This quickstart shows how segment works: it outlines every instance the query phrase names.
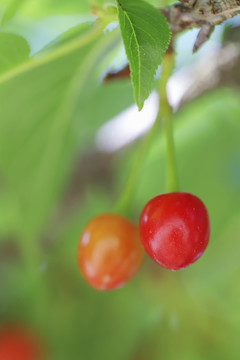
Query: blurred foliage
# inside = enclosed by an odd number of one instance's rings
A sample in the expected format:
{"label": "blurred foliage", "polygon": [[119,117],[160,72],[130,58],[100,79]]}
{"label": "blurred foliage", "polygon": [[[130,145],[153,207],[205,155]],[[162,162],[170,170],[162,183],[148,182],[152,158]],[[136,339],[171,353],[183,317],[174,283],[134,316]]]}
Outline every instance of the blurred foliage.
{"label": "blurred foliage", "polygon": [[3,49],[0,56],[0,73],[2,73],[11,69],[11,68],[16,66],[28,60],[30,51],[28,44],[25,39],[17,35],[4,33],[0,33],[0,48]]}
{"label": "blurred foliage", "polygon": [[[118,81],[108,84],[99,84],[102,73],[115,57],[121,40],[118,28],[106,34],[98,32],[93,22],[81,23],[64,33],[59,30],[59,35],[38,53],[29,58],[29,46],[21,33],[6,33],[6,24],[15,28],[20,16],[34,19],[56,14],[90,14],[91,4],[87,1],[13,1],[1,0],[2,12],[7,7],[0,35],[0,282],[0,322],[17,320],[37,329],[49,348],[50,360],[92,360],[197,359],[235,360],[239,358],[240,315],[238,310],[240,303],[239,266],[240,196],[240,113],[239,92],[235,89],[218,89],[191,102],[174,115],[176,147],[181,190],[192,192],[202,198],[208,207],[211,221],[211,237],[209,246],[203,257],[192,266],[179,272],[171,272],[161,269],[148,259],[135,279],[123,288],[112,292],[102,293],[90,289],[80,277],[76,263],[76,248],[80,232],[87,220],[98,213],[110,210],[123,188],[139,146],[138,142],[108,157],[111,177],[100,181],[100,173],[89,174],[87,153],[94,153],[92,167],[96,166],[99,158],[94,143],[96,133],[100,126],[134,103],[130,81]],[[160,129],[152,143],[141,170],[136,187],[133,218],[137,220],[143,206],[150,197],[165,191],[165,144]],[[71,187],[76,168],[80,173],[73,190]],[[163,7],[164,2],[155,0],[150,2]]]}
{"label": "blurred foliage", "polygon": [[[91,9],[92,6],[103,6],[106,4],[111,4],[116,5],[115,0],[80,0],[82,1],[72,0],[67,1],[59,0],[42,0],[37,2],[32,0],[1,0],[1,4],[6,8],[3,20],[4,23],[8,21],[18,12],[30,17],[34,18],[38,18],[44,16],[60,14],[64,14],[64,15],[77,13],[79,14],[88,13]],[[169,0],[148,0],[148,2],[156,6],[163,7],[174,2],[175,1]]]}

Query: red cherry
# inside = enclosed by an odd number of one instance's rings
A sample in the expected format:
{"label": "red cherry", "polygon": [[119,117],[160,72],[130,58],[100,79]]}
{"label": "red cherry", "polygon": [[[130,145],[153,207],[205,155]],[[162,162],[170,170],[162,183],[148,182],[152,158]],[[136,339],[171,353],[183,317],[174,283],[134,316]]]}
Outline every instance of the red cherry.
{"label": "red cherry", "polygon": [[144,251],[140,240],[138,227],[121,216],[109,213],[97,216],[90,220],[82,232],[79,242],[77,254],[77,260],[80,271],[89,285],[98,290],[108,290],[118,288],[125,284],[136,272],[139,268],[143,259]]}
{"label": "red cherry", "polygon": [[181,269],[186,267],[197,260],[202,254],[206,248],[209,240],[209,230],[210,230],[208,213],[205,206],[201,200],[192,194],[181,192],[164,194],[159,195],[153,198],[147,203],[142,212],[140,219],[140,235],[143,246],[151,258],[161,266],[168,269],[175,270]]}
{"label": "red cherry", "polygon": [[40,347],[38,342],[32,334],[27,331],[27,330],[17,326],[10,326],[3,328],[0,332],[0,360],[37,360],[42,359],[41,355]]}

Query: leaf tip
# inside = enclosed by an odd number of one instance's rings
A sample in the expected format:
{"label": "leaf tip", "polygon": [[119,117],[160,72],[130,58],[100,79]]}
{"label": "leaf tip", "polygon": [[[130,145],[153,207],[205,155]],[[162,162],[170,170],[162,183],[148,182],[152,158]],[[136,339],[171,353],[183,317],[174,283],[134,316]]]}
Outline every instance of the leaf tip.
{"label": "leaf tip", "polygon": [[138,108],[139,113],[142,109],[144,104],[144,100],[141,98],[140,100],[139,97],[136,101]]}

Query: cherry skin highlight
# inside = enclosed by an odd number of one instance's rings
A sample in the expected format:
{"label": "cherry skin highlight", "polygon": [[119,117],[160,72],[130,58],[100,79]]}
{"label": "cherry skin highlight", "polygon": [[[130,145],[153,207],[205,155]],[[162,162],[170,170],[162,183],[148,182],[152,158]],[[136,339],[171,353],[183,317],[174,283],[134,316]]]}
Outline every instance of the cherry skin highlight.
{"label": "cherry skin highlight", "polygon": [[25,329],[19,326],[15,326],[11,325],[12,326],[7,326],[0,330],[0,360],[38,360],[42,359],[42,354],[41,350],[40,345],[35,337]]}
{"label": "cherry skin highlight", "polygon": [[79,270],[86,281],[89,285],[98,290],[107,290],[119,288],[127,282],[138,270],[143,260],[144,252],[140,239],[138,227],[123,217],[115,214],[107,213],[95,217],[88,222],[83,231],[80,237],[77,253],[77,259]]}
{"label": "cherry skin highlight", "polygon": [[193,263],[200,257],[208,245],[210,228],[208,214],[205,206],[199,198],[189,193],[179,192],[158,195],[153,198],[145,205],[140,218],[140,235],[143,246],[150,257],[161,266],[167,269],[174,270],[178,270],[184,268]]}

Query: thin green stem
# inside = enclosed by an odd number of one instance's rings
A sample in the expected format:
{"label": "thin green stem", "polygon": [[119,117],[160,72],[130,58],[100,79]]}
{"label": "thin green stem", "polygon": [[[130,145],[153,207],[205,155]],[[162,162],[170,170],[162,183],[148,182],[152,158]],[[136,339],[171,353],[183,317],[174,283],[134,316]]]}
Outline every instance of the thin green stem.
{"label": "thin green stem", "polygon": [[149,143],[150,143],[154,135],[159,124],[158,125],[157,117],[152,127],[149,131],[144,137],[141,142],[134,161],[130,174],[123,192],[119,199],[119,200],[114,208],[114,212],[122,214],[126,216],[129,216],[131,212],[131,206],[133,198],[135,193],[135,189],[140,170],[144,161],[145,156],[146,158],[146,153],[149,147]]}
{"label": "thin green stem", "polygon": [[178,191],[178,186],[177,171],[175,151],[174,142],[173,132],[172,117],[172,110],[167,97],[166,86],[169,78],[172,72],[174,61],[173,52],[166,54],[163,60],[162,65],[162,75],[159,84],[159,102],[160,100],[158,118],[162,120],[164,128],[166,143],[167,168],[167,183],[166,187],[168,192],[173,192]]}
{"label": "thin green stem", "polygon": [[172,115],[172,110],[168,101],[166,90],[167,82],[172,72],[174,61],[173,53],[167,53],[164,58],[162,64],[162,75],[159,84],[158,93],[159,91],[159,111],[154,124],[151,129],[144,138],[141,143],[128,179],[125,188],[114,209],[114,212],[129,216],[131,212],[131,206],[135,191],[135,188],[141,167],[153,136],[160,124],[163,124],[166,139],[167,161],[167,192],[173,192],[178,190],[177,171],[173,136]]}

